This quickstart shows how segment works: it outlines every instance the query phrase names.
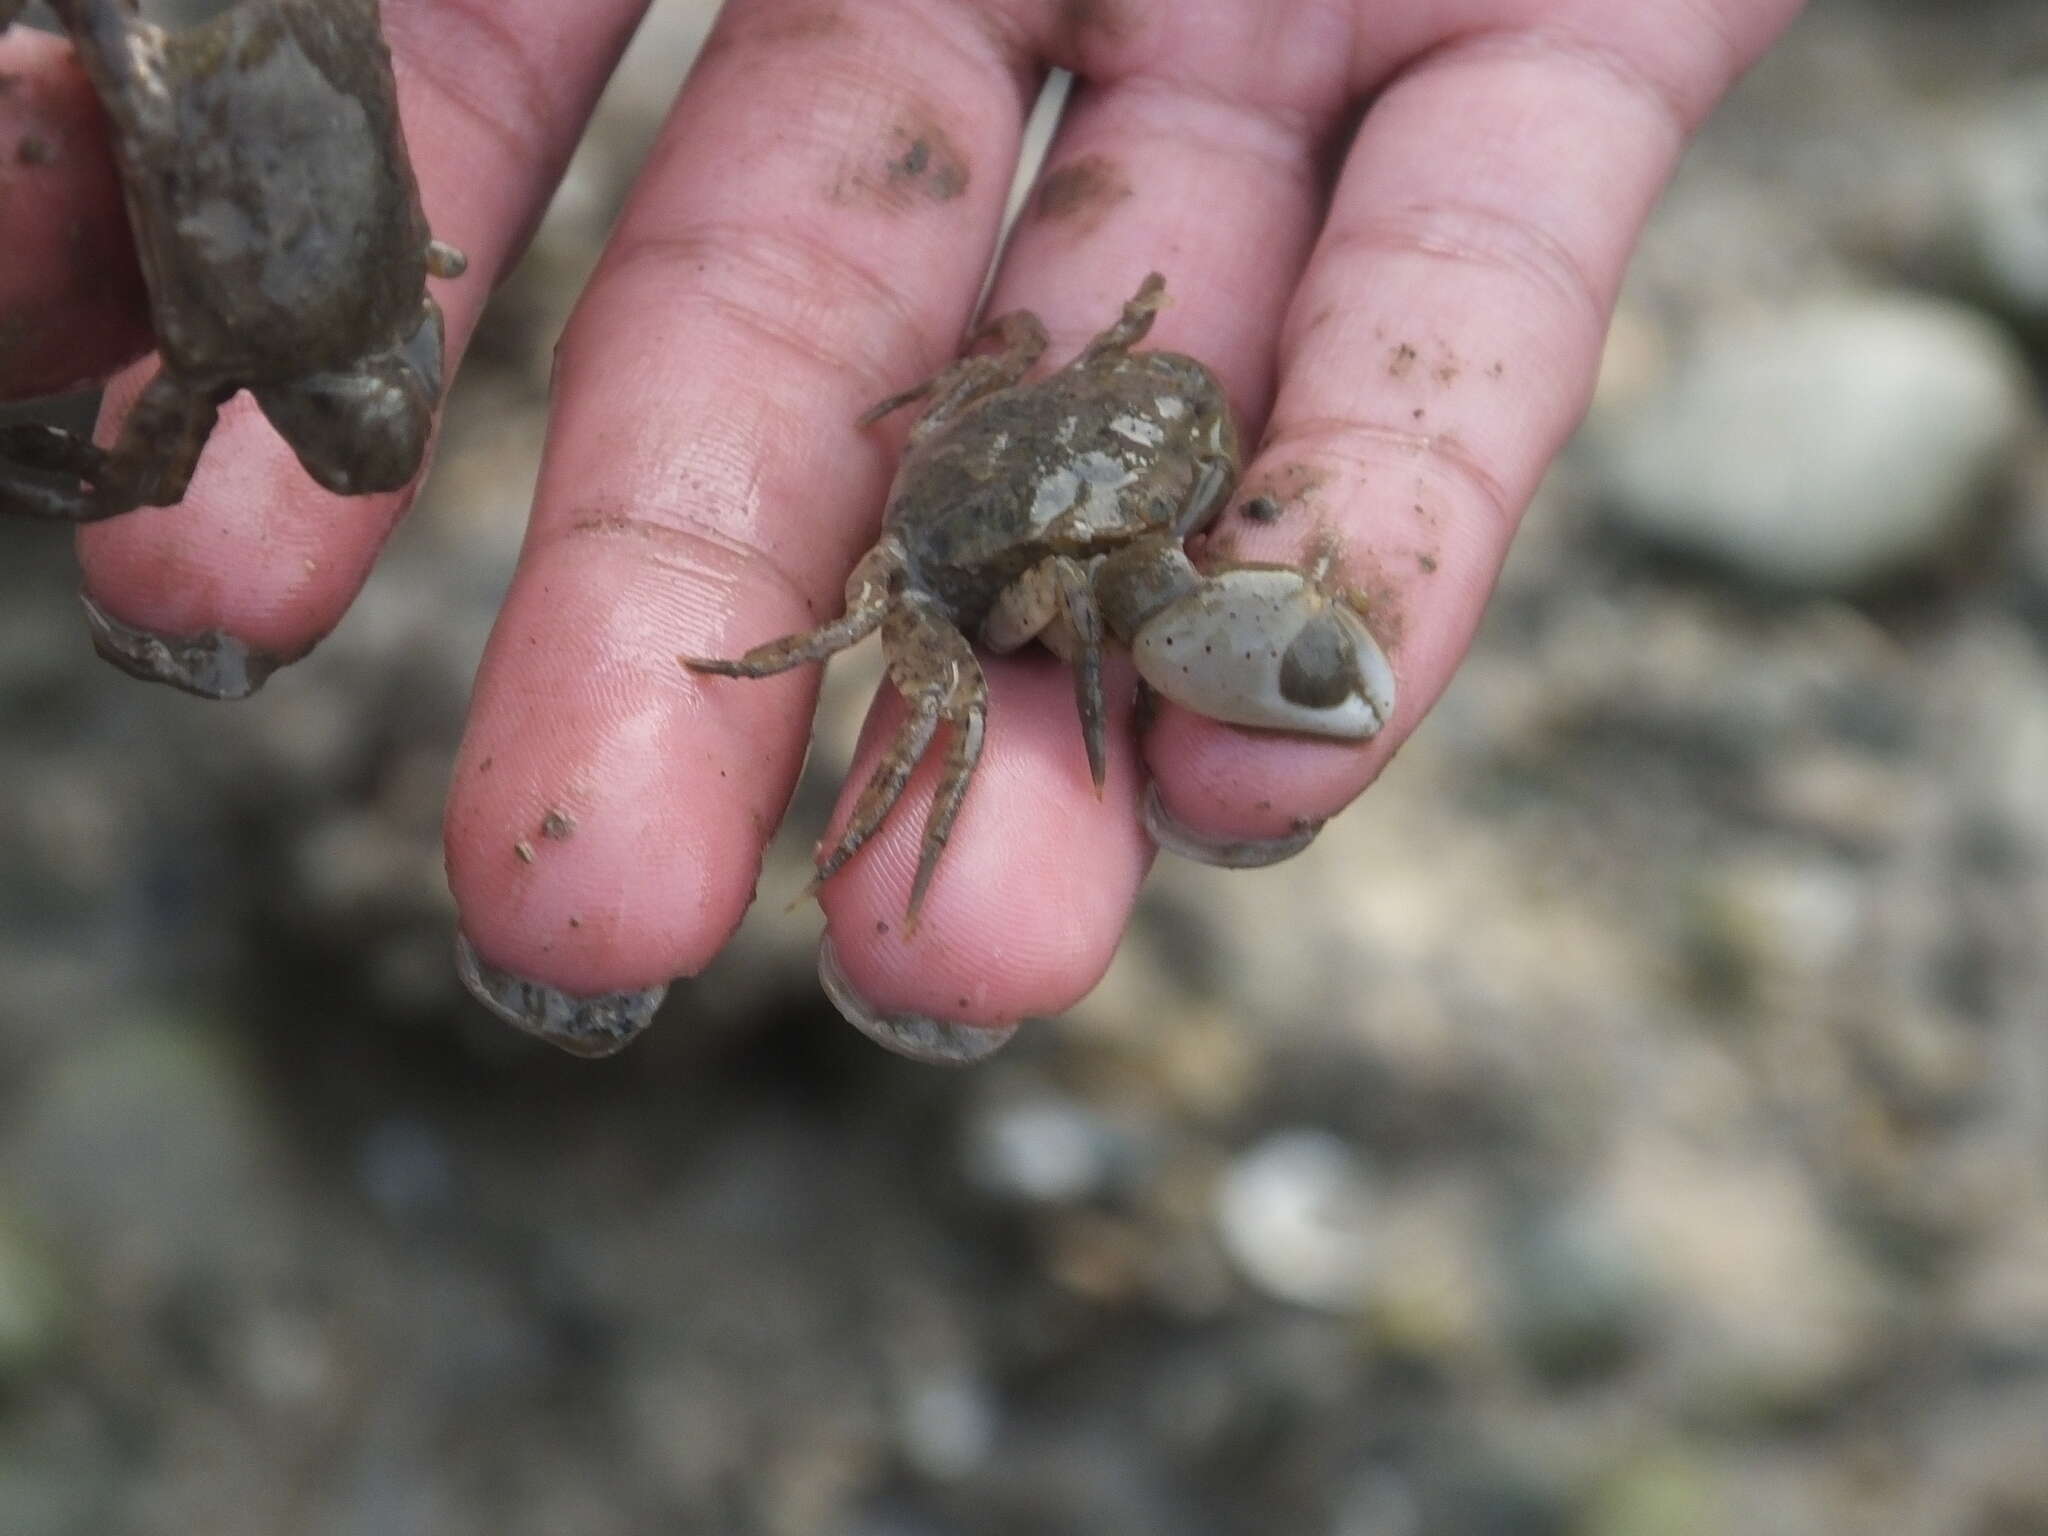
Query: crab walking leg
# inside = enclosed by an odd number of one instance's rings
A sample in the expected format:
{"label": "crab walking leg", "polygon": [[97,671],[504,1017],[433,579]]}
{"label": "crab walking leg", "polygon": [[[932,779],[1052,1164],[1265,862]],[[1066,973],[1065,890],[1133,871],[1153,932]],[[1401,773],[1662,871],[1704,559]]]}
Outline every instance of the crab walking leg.
{"label": "crab walking leg", "polygon": [[1102,684],[1103,624],[1093,598],[1091,579],[1086,568],[1073,559],[1059,558],[1054,565],[1065,626],[1071,633],[1072,653],[1065,657],[1073,667],[1077,704],[1091,777],[1098,799],[1103,793],[1107,775],[1107,727]]}
{"label": "crab walking leg", "polygon": [[907,701],[911,711],[865,785],[838,843],[819,862],[807,895],[835,875],[881,825],[901,797],[909,777],[943,721],[952,725],[953,735],[941,780],[924,825],[919,863],[905,911],[904,936],[915,933],[920,909],[982,751],[988,698],[986,681],[966,637],[927,602],[912,597],[900,600],[882,628],[890,680]]}
{"label": "crab walking leg", "polygon": [[1000,337],[1004,350],[994,354],[961,358],[922,383],[879,402],[858,419],[857,426],[868,427],[898,409],[934,395],[934,402],[911,430],[909,441],[920,442],[950,422],[968,405],[986,395],[1019,382],[1048,347],[1048,335],[1037,315],[1027,311],[1016,311],[989,321],[968,341],[969,348],[992,336]]}
{"label": "crab walking leg", "polygon": [[1132,298],[1126,302],[1118,320],[1096,336],[1066,365],[1068,370],[1085,370],[1099,363],[1106,357],[1127,352],[1149,333],[1158,312],[1165,304],[1165,282],[1162,274],[1156,271],[1147,275]]}
{"label": "crab walking leg", "polygon": [[1218,458],[1205,461],[1173,528],[1176,539],[1183,540],[1206,528],[1223,508],[1233,483],[1233,465],[1227,460]]}
{"label": "crab walking leg", "polygon": [[813,894],[854,856],[895,807],[916,765],[933,740],[943,714],[942,701],[935,693],[913,698],[911,710],[866,783],[838,843],[817,863],[815,875],[798,900]]}
{"label": "crab walking leg", "polygon": [[[102,520],[145,505],[172,505],[183,498],[218,414],[215,403],[160,375],[142,393],[124,423],[120,440],[107,451],[74,434],[41,427],[11,429],[0,436],[0,511],[76,523]],[[87,484],[55,486],[23,474],[23,469],[74,477]]]}
{"label": "crab walking leg", "polygon": [[1099,796],[1105,786],[1107,770],[1107,727],[1101,680],[1103,628],[1087,566],[1073,557],[1054,555],[1040,561],[1001,593],[982,628],[982,642],[997,653],[1012,651],[1035,639],[1073,667],[1077,704],[1092,781]]}
{"label": "crab walking leg", "polygon": [[909,608],[904,614],[904,625],[921,644],[921,663],[928,666],[944,657],[935,677],[926,685],[941,693],[944,714],[954,728],[942,776],[924,825],[919,860],[905,912],[904,937],[915,933],[920,911],[984,747],[988,692],[981,668],[965,638],[948,621],[921,608]]}
{"label": "crab walking leg", "polygon": [[176,105],[172,94],[164,88],[162,73],[169,36],[165,29],[141,16],[132,0],[51,0],[50,9],[75,46],[80,64],[112,109],[132,122],[143,121],[162,133],[177,134]]}
{"label": "crab walking leg", "polygon": [[810,630],[762,643],[736,659],[680,657],[683,666],[700,673],[743,678],[765,678],[808,662],[821,661],[858,643],[883,625],[889,606],[891,580],[902,569],[900,548],[886,539],[863,557],[846,584],[846,610],[840,618]]}
{"label": "crab walking leg", "polygon": [[66,475],[93,483],[105,475],[107,452],[82,434],[40,423],[24,422],[0,426],[0,465],[11,464],[53,475]]}

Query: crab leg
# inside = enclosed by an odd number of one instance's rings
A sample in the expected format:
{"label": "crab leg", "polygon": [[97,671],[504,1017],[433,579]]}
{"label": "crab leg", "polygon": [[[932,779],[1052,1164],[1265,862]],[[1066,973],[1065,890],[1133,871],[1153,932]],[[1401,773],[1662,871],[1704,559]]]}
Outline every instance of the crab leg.
{"label": "crab leg", "polygon": [[[113,449],[104,450],[77,434],[47,427],[20,425],[0,431],[0,511],[53,520],[77,522],[99,521],[145,505],[166,506],[182,500],[218,413],[215,403],[159,375],[138,398]],[[87,483],[52,485],[45,477],[58,476]]]}
{"label": "crab leg", "polygon": [[846,582],[846,608],[841,617],[813,629],[762,643],[736,659],[680,657],[681,663],[692,671],[729,677],[760,678],[776,674],[808,662],[821,661],[855,644],[882,626],[889,609],[889,588],[901,568],[900,550],[887,539],[865,555]]}
{"label": "crab leg", "polygon": [[[103,103],[113,115],[134,125],[147,121],[155,132],[176,133],[175,106],[161,75],[170,39],[165,29],[141,17],[134,0],[51,0],[50,9],[75,46],[81,65],[94,82]],[[109,89],[118,85],[136,89]]]}
{"label": "crab leg", "polygon": [[964,705],[953,721],[954,728],[943,773],[923,830],[919,864],[913,881],[905,915],[906,935],[915,931],[922,905],[964,799],[983,748],[986,718],[985,687],[980,696]]}
{"label": "crab leg", "polygon": [[920,909],[983,748],[987,702],[986,682],[970,645],[950,621],[916,598],[901,599],[883,627],[883,640],[892,682],[910,705],[910,713],[871,774],[838,843],[819,862],[809,895],[845,865],[892,811],[942,721],[954,727],[943,774],[925,821],[919,862],[906,909],[904,932],[914,932]]}
{"label": "crab leg", "polygon": [[1103,627],[1087,566],[1073,557],[1053,554],[1028,570],[1000,594],[981,630],[983,643],[996,652],[1014,651],[1034,638],[1073,667],[1078,711],[1092,779],[1099,794],[1106,781],[1106,721],[1101,678]]}
{"label": "crab leg", "polygon": [[920,384],[876,404],[859,418],[857,426],[870,426],[895,410],[930,396],[935,397],[927,411],[910,430],[910,442],[921,442],[950,423],[965,407],[981,397],[1019,382],[1049,345],[1043,322],[1031,311],[1015,311],[987,322],[967,343],[971,347],[994,335],[1002,340],[1003,350],[994,354],[963,357]]}
{"label": "crab leg", "polygon": [[815,875],[803,895],[813,894],[855,855],[896,805],[916,765],[934,738],[942,716],[941,701],[935,696],[923,696],[912,701],[911,710],[866,783],[838,843],[817,863]]}
{"label": "crab leg", "polygon": [[1127,352],[1147,335],[1158,311],[1165,303],[1165,281],[1159,272],[1151,272],[1143,281],[1134,296],[1126,303],[1118,320],[1091,340],[1087,345],[1066,367],[1067,371],[1083,370],[1098,364],[1107,357]]}

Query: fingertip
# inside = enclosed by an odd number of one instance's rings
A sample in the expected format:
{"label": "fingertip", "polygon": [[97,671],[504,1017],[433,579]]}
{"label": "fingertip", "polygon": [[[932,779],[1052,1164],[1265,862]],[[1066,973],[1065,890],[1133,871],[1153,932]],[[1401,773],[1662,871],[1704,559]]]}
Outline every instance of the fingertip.
{"label": "fingertip", "polygon": [[[987,747],[913,932],[903,929],[904,906],[918,860],[923,817],[937,780],[937,764],[921,764],[897,809],[861,853],[820,891],[839,975],[870,1012],[972,1027],[1013,1027],[1023,1019],[1062,1013],[1092,990],[1116,952],[1153,852],[1138,822],[1139,767],[1128,729],[1128,698],[1115,708],[1105,787],[1099,798],[1088,775],[1068,677],[1060,665],[1011,658],[987,663],[991,693]],[[848,799],[866,776],[901,706],[891,699],[874,715],[849,775]]]}
{"label": "fingertip", "polygon": [[986,1058],[1012,1039],[1020,1025],[1016,1022],[987,1024],[954,1023],[906,1011],[889,1012],[872,1005],[848,977],[829,934],[820,939],[817,967],[821,988],[845,1020],[877,1044],[891,1052],[925,1064],[965,1066]]}
{"label": "fingertip", "polygon": [[753,897],[765,838],[778,820],[803,749],[801,733],[782,725],[773,693],[737,692],[684,671],[672,659],[676,638],[704,633],[710,599],[663,567],[645,564],[631,541],[581,539],[548,543],[531,551],[487,649],[453,779],[444,835],[449,877],[465,933],[496,964],[579,997],[643,987],[702,970],[734,931]]}
{"label": "fingertip", "polygon": [[[228,402],[203,455],[201,492],[174,507],[142,508],[77,530],[78,556],[95,603],[125,626],[160,637],[223,634],[261,655],[288,660],[304,656],[342,620],[411,492],[344,498],[314,486],[291,451],[247,396]],[[119,416],[144,381],[145,369],[136,367],[110,386],[104,414]]]}
{"label": "fingertip", "polygon": [[1277,862],[1308,846],[1320,826],[1365,790],[1393,752],[1385,735],[1362,742],[1333,741],[1225,726],[1164,703],[1143,750],[1152,775],[1146,814],[1159,830],[1158,845],[1181,856],[1227,867],[1252,867]]}

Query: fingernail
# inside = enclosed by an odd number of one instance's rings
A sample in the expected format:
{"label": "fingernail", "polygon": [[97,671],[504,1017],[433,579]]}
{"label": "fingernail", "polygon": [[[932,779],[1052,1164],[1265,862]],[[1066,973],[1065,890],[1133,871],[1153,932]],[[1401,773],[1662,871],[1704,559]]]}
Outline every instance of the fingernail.
{"label": "fingernail", "polygon": [[456,935],[456,969],[469,994],[504,1021],[571,1054],[590,1059],[617,1054],[648,1026],[667,992],[667,985],[581,997],[526,979],[484,962],[466,936]]}
{"label": "fingernail", "polygon": [[166,637],[128,624],[111,616],[82,589],[78,595],[86,614],[96,652],[115,667],[145,681],[161,683],[212,700],[244,699],[259,689],[284,660],[256,650],[235,637],[214,629],[191,636]]}
{"label": "fingernail", "polygon": [[926,1064],[962,1066],[972,1064],[994,1053],[1016,1033],[1016,1024],[987,1027],[948,1022],[910,1013],[884,1014],[868,1003],[853,987],[840,964],[829,935],[821,939],[818,954],[818,976],[824,992],[847,1021],[874,1042],[895,1053]]}
{"label": "fingernail", "polygon": [[1320,821],[1298,820],[1294,831],[1267,839],[1223,839],[1194,831],[1172,817],[1164,807],[1155,784],[1147,784],[1142,803],[1143,826],[1159,848],[1188,859],[1222,868],[1257,868],[1279,863],[1299,853],[1313,842],[1324,824]]}

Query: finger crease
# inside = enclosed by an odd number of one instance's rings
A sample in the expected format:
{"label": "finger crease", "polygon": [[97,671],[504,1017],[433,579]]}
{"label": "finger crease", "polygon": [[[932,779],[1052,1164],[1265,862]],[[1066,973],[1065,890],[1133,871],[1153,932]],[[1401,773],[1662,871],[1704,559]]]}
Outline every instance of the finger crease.
{"label": "finger crease", "polygon": [[[1233,97],[1200,81],[1136,74],[1111,81],[1114,90],[1149,107],[1153,101],[1163,101],[1176,137],[1185,136],[1190,154],[1206,144],[1280,166],[1295,178],[1307,172],[1307,146],[1323,137],[1343,106],[1342,97],[1334,98],[1327,108],[1313,108],[1290,102],[1256,101]],[[1216,133],[1188,135],[1191,108],[1232,126]]]}
{"label": "finger crease", "polygon": [[[772,233],[728,224],[700,226],[672,234],[622,234],[606,257],[606,277],[646,262],[663,271],[694,271],[693,280],[705,288],[699,297],[721,315],[755,336],[832,374],[852,373],[860,380],[863,400],[885,393],[892,380],[906,377],[918,364],[907,356],[901,365],[821,343],[815,328],[775,316],[829,317],[843,325],[847,318],[880,313],[882,334],[912,338],[905,352],[936,353],[940,348],[926,339],[912,303],[880,274],[813,236],[781,232]],[[708,286],[722,278],[723,293]]]}
{"label": "finger crease", "polygon": [[[1487,58],[1523,58],[1576,65],[1588,70],[1625,95],[1648,105],[1654,115],[1677,137],[1689,136],[1704,116],[1716,93],[1687,88],[1653,70],[1632,52],[1578,30],[1553,23],[1481,29],[1455,35],[1419,62],[1410,73],[1412,78],[1432,69],[1452,67]],[[1732,59],[1721,80],[1733,75]],[[1720,35],[1724,50],[1729,48],[1725,34]]]}
{"label": "finger crease", "polygon": [[[1533,222],[1476,202],[1446,200],[1383,210],[1348,222],[1328,235],[1321,262],[1332,261],[1341,269],[1352,254],[1373,255],[1390,252],[1485,269],[1533,284],[1566,303],[1597,330],[1606,325],[1607,302],[1588,270],[1566,244]],[[1324,311],[1315,323],[1325,323],[1329,311]]]}
{"label": "finger crease", "polygon": [[1361,481],[1385,472],[1389,457],[1397,457],[1441,478],[1462,483],[1487,511],[1503,534],[1511,533],[1518,520],[1519,500],[1456,433],[1427,434],[1380,423],[1338,416],[1292,419],[1260,448],[1259,461],[1323,464],[1342,463]]}
{"label": "finger crease", "polygon": [[772,586],[793,599],[796,607],[807,614],[816,612],[818,593],[800,581],[786,565],[766,549],[740,539],[696,517],[679,513],[679,521],[633,513],[602,513],[583,516],[563,527],[560,538],[613,541],[636,541],[657,551],[656,563],[691,576],[718,576],[738,585]]}
{"label": "finger crease", "polygon": [[[526,48],[523,37],[498,15],[492,0],[447,0],[428,11],[396,11],[387,26],[404,71],[425,83],[441,101],[477,125],[522,169],[540,165],[543,126],[556,119],[556,104],[550,78]],[[399,19],[430,14],[432,23]],[[508,105],[524,111],[506,111]]]}

